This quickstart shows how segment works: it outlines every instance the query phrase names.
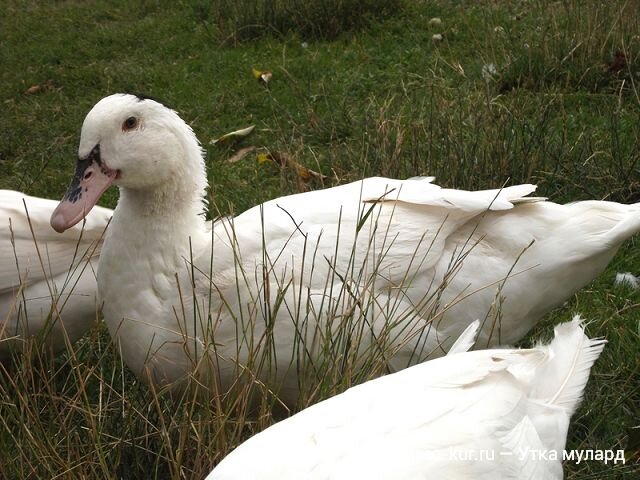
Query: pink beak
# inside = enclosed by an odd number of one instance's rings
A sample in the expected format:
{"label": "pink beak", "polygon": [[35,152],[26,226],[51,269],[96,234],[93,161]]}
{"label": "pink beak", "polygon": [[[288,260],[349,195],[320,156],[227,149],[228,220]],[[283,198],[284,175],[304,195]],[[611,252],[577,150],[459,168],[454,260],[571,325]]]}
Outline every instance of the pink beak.
{"label": "pink beak", "polygon": [[87,215],[107,188],[113,183],[119,171],[107,168],[102,162],[100,156],[100,146],[96,145],[86,158],[78,160],[75,174],[68,189],[63,198],[52,214],[50,222],[54,230],[61,233],[75,225]]}

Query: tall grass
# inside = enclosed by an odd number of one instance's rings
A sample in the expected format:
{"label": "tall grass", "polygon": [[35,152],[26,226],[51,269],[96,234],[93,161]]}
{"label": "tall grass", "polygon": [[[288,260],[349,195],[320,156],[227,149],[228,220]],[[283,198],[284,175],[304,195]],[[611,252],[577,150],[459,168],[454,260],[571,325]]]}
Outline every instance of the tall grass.
{"label": "tall grass", "polygon": [[[375,285],[383,280],[378,271],[394,240],[386,235],[387,228],[375,205],[363,204],[355,233],[345,228],[344,237],[336,239],[336,249],[353,244],[346,263],[335,258],[316,258],[313,239],[305,237],[299,270],[308,283],[319,277],[325,288],[312,294],[303,285],[303,279],[289,276],[278,260],[288,246],[284,244],[281,252],[263,250],[262,270],[246,271],[239,251],[233,250],[236,276],[233,281],[247,308],[230,311],[237,332],[235,348],[237,358],[223,358],[235,366],[235,373],[221,382],[215,380],[223,357],[219,355],[215,328],[226,305],[235,304],[235,298],[210,296],[204,310],[195,298],[190,309],[198,318],[178,317],[185,351],[192,355],[193,373],[181,386],[146,385],[127,372],[117,347],[101,325],[75,345],[67,344],[63,356],[52,351],[46,338],[23,339],[20,350],[0,369],[0,447],[3,454],[0,472],[8,478],[139,478],[143,474],[158,478],[203,478],[215,462],[249,436],[265,428],[290,410],[307,406],[388,371],[390,357],[408,341],[417,344],[412,364],[433,352],[418,349],[428,338],[431,321],[438,319],[442,313],[437,300],[445,284],[426,290],[424,298],[413,310],[401,305],[405,289],[413,286],[411,270],[390,296]],[[212,292],[220,289],[212,263],[210,272],[196,271],[191,264],[191,284],[178,287],[184,293],[199,283],[208,283]],[[297,335],[292,345],[281,346],[278,339],[285,322],[293,323]],[[232,220],[219,220],[216,225],[234,246],[235,233]],[[57,312],[58,295],[52,287],[52,310],[64,319],[64,311]],[[195,336],[190,322],[200,323],[201,338]],[[279,397],[278,386],[289,383],[285,397]],[[414,271],[424,259],[417,255],[411,261]],[[283,354],[290,358],[288,366],[278,357]],[[452,259],[452,275],[460,260]]]}
{"label": "tall grass", "polygon": [[284,37],[294,33],[307,40],[318,39],[333,39],[347,32],[362,29],[375,20],[387,18],[397,13],[403,5],[403,0],[320,0],[312,2],[301,0],[262,0],[254,1],[204,0],[193,7],[195,16],[202,22],[215,39],[224,44],[234,45],[240,42],[268,36]]}
{"label": "tall grass", "polygon": [[396,177],[430,175],[447,179],[448,184],[459,188],[480,189],[489,178],[494,182],[532,182],[538,184],[542,191],[557,198],[603,198],[623,202],[633,202],[638,188],[640,152],[631,147],[640,136],[640,125],[628,122],[615,111],[615,107],[604,104],[596,125],[580,124],[578,135],[570,131],[576,126],[576,120],[561,113],[571,101],[561,96],[550,96],[531,111],[531,98],[529,92],[519,92],[507,98],[496,97],[488,105],[481,100],[447,98],[447,93],[433,89],[431,97],[423,97],[418,93],[372,101],[367,108],[362,126],[358,128],[366,151],[360,155],[362,171]]}
{"label": "tall grass", "polygon": [[516,87],[534,90],[545,90],[551,85],[566,93],[581,90],[597,93],[619,94],[623,90],[633,91],[637,101],[637,88],[638,72],[633,70],[640,57],[638,32],[640,7],[637,2],[627,1],[618,3],[613,9],[610,5],[582,2],[543,2],[543,7],[550,12],[549,21],[535,30],[520,36],[513,32],[505,33],[512,38],[519,38],[520,48],[508,54],[508,61],[500,82],[500,90],[504,92]]}

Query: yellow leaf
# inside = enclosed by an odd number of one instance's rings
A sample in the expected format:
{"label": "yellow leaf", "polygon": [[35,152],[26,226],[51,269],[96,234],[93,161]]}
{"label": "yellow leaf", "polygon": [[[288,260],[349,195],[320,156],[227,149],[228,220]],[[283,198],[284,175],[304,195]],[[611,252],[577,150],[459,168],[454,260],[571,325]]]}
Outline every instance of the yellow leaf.
{"label": "yellow leaf", "polygon": [[272,76],[272,72],[268,70],[266,70],[262,71],[255,68],[252,68],[252,72],[254,77],[261,83],[265,84],[265,85],[271,80]]}
{"label": "yellow leaf", "polygon": [[260,164],[268,162],[272,160],[270,154],[266,153],[261,153],[257,154],[257,160]]}

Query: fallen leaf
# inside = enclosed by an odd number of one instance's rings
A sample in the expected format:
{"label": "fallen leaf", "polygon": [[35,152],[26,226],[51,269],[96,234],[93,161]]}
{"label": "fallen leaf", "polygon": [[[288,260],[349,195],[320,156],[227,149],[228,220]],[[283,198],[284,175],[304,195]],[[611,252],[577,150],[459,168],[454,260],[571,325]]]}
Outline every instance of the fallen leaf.
{"label": "fallen leaf", "polygon": [[235,154],[228,158],[227,162],[230,163],[234,163],[240,161],[250,153],[256,150],[256,146],[250,146],[241,149],[236,152]]}
{"label": "fallen leaf", "polygon": [[38,93],[42,91],[49,90],[53,90],[54,86],[53,80],[49,79],[43,84],[39,84],[30,86],[25,92],[25,94],[29,95]]}
{"label": "fallen leaf", "polygon": [[257,159],[258,163],[262,164],[271,161],[273,161],[273,159],[270,154],[266,153],[260,153],[257,155]]}
{"label": "fallen leaf", "polygon": [[212,139],[209,143],[212,145],[217,145],[229,142],[232,140],[236,140],[237,141],[246,137],[251,134],[255,127],[254,125],[248,127],[227,133],[216,139]]}
{"label": "fallen leaf", "polygon": [[254,68],[252,68],[252,71],[255,78],[261,83],[265,85],[267,85],[270,80],[271,80],[272,76],[272,72],[268,70],[261,71]]}
{"label": "fallen leaf", "polygon": [[261,153],[257,155],[257,159],[258,163],[264,163],[268,161],[272,161],[282,167],[287,167],[292,168],[301,180],[308,181],[315,178],[320,179],[326,179],[327,176],[306,167],[297,162],[287,153],[274,151],[274,152]]}

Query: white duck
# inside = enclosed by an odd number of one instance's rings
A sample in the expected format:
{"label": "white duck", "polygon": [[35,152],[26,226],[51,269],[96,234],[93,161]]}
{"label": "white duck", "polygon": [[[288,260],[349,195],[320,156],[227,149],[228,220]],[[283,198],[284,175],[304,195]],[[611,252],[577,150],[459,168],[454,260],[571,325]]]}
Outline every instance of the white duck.
{"label": "white duck", "polygon": [[56,350],[61,349],[67,340],[73,342],[81,336],[96,322],[98,310],[96,302],[97,288],[95,274],[105,228],[113,212],[107,208],[98,207],[88,214],[85,225],[79,224],[60,235],[51,229],[50,218],[58,202],[51,200],[28,196],[16,191],[0,190],[0,358],[4,357],[26,337],[40,335]]}
{"label": "white duck", "polygon": [[200,368],[199,372],[212,372],[225,385],[247,370],[278,387],[285,398],[295,398],[299,388],[297,372],[308,367],[322,375],[322,360],[358,365],[362,358],[376,356],[392,369],[402,368],[431,356],[439,356],[475,318],[485,318],[478,345],[516,342],[548,311],[556,307],[603,270],[620,244],[640,228],[640,207],[606,202],[583,202],[561,205],[525,197],[536,188],[530,184],[473,192],[440,188],[428,179],[403,181],[374,177],[338,187],[279,198],[212,225],[204,220],[206,177],[202,152],[194,133],[175,112],[154,100],[121,93],[103,98],[88,114],[82,127],[76,175],[69,190],[52,217],[51,224],[59,232],[78,222],[111,183],[120,187],[120,198],[101,253],[97,279],[105,320],[129,367],[138,375],[164,385],[185,377],[201,362],[214,362],[214,368]]}
{"label": "white duck", "polygon": [[584,333],[578,316],[573,321],[557,326],[552,343],[529,349],[486,350],[449,355],[356,386],[339,395],[310,407],[254,436],[232,451],[208,476],[206,480],[319,480],[366,479],[387,480],[448,479],[527,480],[558,480],[563,478],[562,460],[570,418],[580,402],[592,366],[604,347],[605,340],[590,340]]}

